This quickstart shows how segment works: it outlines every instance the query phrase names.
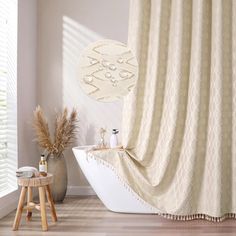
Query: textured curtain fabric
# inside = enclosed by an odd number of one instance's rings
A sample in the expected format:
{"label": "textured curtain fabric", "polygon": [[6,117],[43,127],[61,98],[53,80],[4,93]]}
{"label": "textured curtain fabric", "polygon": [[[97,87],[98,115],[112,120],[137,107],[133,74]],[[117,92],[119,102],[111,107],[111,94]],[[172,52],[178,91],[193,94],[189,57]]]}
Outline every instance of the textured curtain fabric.
{"label": "textured curtain fabric", "polygon": [[236,0],[131,0],[129,39],[129,46],[135,51],[139,61],[140,70],[138,82],[136,88],[125,98],[123,122],[123,143],[125,150],[121,155],[113,150],[93,153],[111,164],[116,170],[119,176],[144,200],[156,208],[160,214],[167,215],[174,219],[187,219],[202,218],[217,221],[227,218],[235,218],[236,208]]}

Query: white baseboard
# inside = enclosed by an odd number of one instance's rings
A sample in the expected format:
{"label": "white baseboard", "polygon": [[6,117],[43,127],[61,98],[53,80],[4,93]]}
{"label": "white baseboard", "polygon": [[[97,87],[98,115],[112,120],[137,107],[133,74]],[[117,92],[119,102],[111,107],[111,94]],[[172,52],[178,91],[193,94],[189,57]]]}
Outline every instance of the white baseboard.
{"label": "white baseboard", "polygon": [[[0,219],[16,209],[18,204],[19,196],[20,193],[19,190],[17,191],[15,191],[4,197],[0,199]],[[81,196],[92,195],[96,195],[96,194],[92,188],[91,186],[68,186],[67,191],[67,196]],[[36,196],[38,194],[34,192],[34,196]]]}
{"label": "white baseboard", "polygon": [[[7,215],[16,209],[18,204],[20,193],[20,188],[17,189],[19,190],[16,190],[8,194],[1,198],[0,199],[0,219]],[[33,191],[33,198],[37,197],[38,195],[38,191]],[[28,197],[25,197],[25,203],[27,199],[26,198]]]}
{"label": "white baseboard", "polygon": [[91,186],[68,186],[67,189],[67,194],[65,195],[70,196],[79,196],[92,195],[96,195],[96,194],[92,188]]}
{"label": "white baseboard", "polygon": [[15,210],[17,208],[19,195],[19,191],[15,191],[11,193],[6,196],[5,196],[1,199],[0,200],[0,219],[7,215],[11,212]]}

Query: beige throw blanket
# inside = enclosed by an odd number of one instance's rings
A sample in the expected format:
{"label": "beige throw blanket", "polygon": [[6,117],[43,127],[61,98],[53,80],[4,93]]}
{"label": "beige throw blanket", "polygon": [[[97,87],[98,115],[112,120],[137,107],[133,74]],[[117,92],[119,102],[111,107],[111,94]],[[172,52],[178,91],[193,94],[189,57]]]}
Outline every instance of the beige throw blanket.
{"label": "beige throw blanket", "polygon": [[236,208],[236,1],[228,0],[132,0],[130,14],[129,44],[136,53],[139,60],[140,69],[138,83],[134,91],[125,99],[123,121],[123,144],[126,150],[121,153],[114,150],[92,152],[94,157],[102,159],[114,167],[119,176],[144,200],[153,206],[164,215],[168,215],[173,219],[187,219],[202,218],[218,221],[228,218],[235,218]]}

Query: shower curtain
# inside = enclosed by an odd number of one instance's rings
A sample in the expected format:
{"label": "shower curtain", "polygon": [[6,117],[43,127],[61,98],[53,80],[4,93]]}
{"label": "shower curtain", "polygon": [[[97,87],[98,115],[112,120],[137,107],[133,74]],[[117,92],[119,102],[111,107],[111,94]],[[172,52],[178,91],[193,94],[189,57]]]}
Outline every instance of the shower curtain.
{"label": "shower curtain", "polygon": [[200,218],[216,221],[220,221],[226,218],[236,218],[236,51],[236,1],[231,0],[131,0],[130,10],[129,45],[136,54],[139,61],[139,77],[136,88],[125,98],[123,112],[123,141],[124,151],[111,150],[103,151],[92,151],[93,156],[103,160],[114,168],[118,174],[140,198],[157,209],[158,213],[173,219],[186,220]]}

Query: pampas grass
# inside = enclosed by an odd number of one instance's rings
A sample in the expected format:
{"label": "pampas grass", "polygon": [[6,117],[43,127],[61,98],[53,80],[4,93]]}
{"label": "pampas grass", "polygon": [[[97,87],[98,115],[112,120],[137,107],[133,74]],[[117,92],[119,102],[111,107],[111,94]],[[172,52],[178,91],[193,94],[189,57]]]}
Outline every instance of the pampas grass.
{"label": "pampas grass", "polygon": [[33,128],[34,128],[36,135],[36,141],[38,142],[39,146],[46,150],[49,153],[58,156],[73,143],[76,139],[76,132],[78,128],[78,123],[77,112],[74,108],[69,116],[67,107],[63,111],[63,112],[56,115],[54,137],[53,142],[50,133],[48,124],[44,114],[40,106],[38,106],[34,112]]}

